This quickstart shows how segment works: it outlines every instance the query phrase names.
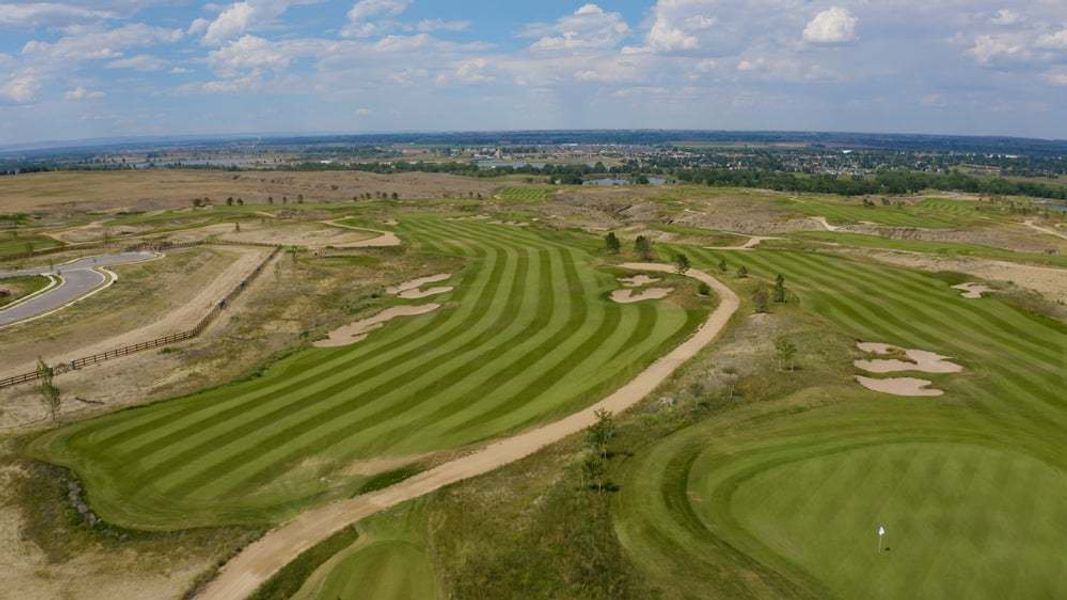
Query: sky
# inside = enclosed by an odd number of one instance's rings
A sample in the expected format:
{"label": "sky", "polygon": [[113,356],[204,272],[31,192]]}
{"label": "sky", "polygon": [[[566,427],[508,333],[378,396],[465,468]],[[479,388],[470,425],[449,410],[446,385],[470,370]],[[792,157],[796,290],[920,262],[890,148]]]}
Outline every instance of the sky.
{"label": "sky", "polygon": [[525,129],[678,128],[729,130],[799,130],[1006,135],[1067,139],[1067,0],[633,0],[586,2],[554,0],[250,0],[205,3],[191,0],[69,0],[0,2],[0,144],[126,136],[273,133],[342,133]]}

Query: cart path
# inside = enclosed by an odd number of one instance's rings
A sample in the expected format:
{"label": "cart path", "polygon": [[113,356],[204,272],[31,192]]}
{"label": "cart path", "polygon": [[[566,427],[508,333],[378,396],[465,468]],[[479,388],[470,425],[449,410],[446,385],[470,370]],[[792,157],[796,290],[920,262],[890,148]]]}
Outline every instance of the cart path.
{"label": "cart path", "polygon": [[[672,373],[718,337],[740,306],[740,300],[733,291],[713,277],[695,268],[685,274],[710,286],[719,295],[720,303],[692,336],[654,362],[630,381],[598,403],[562,419],[487,445],[469,454],[443,464],[384,489],[354,498],[335,502],[311,509],[272,530],[232,558],[196,597],[202,600],[238,600],[249,596],[276,573],[302,553],[353,523],[403,502],[417,498],[454,483],[483,474],[528,456],[549,445],[581,431],[596,421],[596,412],[602,410],[619,413],[638,403],[670,377]],[[622,268],[638,271],[676,272],[672,265],[648,263],[625,263]]]}
{"label": "cart path", "polygon": [[71,305],[92,295],[113,283],[118,277],[106,267],[141,262],[157,258],[161,255],[150,252],[126,252],[96,257],[79,259],[50,268],[42,267],[0,272],[0,279],[8,277],[41,275],[59,277],[60,284],[52,287],[43,293],[35,295],[6,308],[0,310],[0,328],[20,322],[41,317]]}

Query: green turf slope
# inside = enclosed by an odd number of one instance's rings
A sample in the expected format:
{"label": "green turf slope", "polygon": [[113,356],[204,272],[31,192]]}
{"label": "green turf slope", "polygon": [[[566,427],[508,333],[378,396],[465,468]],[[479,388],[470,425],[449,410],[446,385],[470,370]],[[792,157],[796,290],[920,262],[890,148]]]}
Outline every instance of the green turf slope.
{"label": "green turf slope", "polygon": [[[777,251],[719,252],[685,248],[697,266],[712,268],[724,257],[733,271],[740,263],[765,279],[782,272],[804,308],[825,318],[826,327],[855,338],[931,350],[955,357],[967,370],[962,374],[924,376],[948,393],[942,398],[903,398],[866,391],[845,378],[765,405],[745,405],[675,433],[636,455],[626,466],[614,508],[617,535],[635,564],[671,598],[789,598],[982,599],[1063,597],[1067,585],[1067,448],[1063,435],[1067,422],[1067,326],[991,298],[967,301],[942,281],[923,273],[819,254]],[[886,526],[888,551],[878,552],[877,526]]]}
{"label": "green turf slope", "polygon": [[108,520],[133,527],[174,528],[227,523],[259,523],[284,517],[310,501],[354,494],[367,478],[344,472],[353,461],[381,456],[405,456],[472,443],[573,411],[605,395],[690,333],[706,314],[702,308],[685,308],[671,301],[622,305],[607,300],[607,291],[619,287],[611,274],[594,268],[595,257],[565,236],[553,238],[519,227],[426,217],[406,219],[397,230],[402,238],[426,251],[463,256],[469,265],[453,277],[454,292],[414,303],[439,302],[446,305],[434,313],[392,322],[356,345],[331,349],[308,348],[273,365],[256,379],[75,424],[44,436],[30,448],[37,456],[72,468],[85,480],[91,504]]}

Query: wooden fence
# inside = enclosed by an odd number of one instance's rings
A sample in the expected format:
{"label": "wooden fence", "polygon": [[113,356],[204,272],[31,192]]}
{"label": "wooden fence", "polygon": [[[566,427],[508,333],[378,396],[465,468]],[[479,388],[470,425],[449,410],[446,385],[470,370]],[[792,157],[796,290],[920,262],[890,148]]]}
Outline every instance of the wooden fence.
{"label": "wooden fence", "polygon": [[[281,250],[281,246],[272,246],[273,250],[257,267],[205,315],[194,327],[188,330],[147,341],[125,346],[100,353],[52,365],[53,374],[56,375],[94,364],[198,337],[247,287],[263,270],[266,266]],[[0,379],[0,389],[37,380],[40,374],[38,370]],[[183,247],[189,245],[195,245],[202,242],[190,242],[179,244],[167,245],[166,248]]]}

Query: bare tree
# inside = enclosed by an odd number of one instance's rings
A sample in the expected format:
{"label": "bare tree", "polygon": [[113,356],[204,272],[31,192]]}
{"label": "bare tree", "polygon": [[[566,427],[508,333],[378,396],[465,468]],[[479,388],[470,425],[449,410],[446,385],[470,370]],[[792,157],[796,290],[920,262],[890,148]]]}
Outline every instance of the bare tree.
{"label": "bare tree", "polygon": [[46,363],[39,357],[37,368],[38,377],[40,381],[39,388],[42,401],[48,411],[53,422],[57,422],[59,410],[61,406],[61,400],[60,391],[54,383],[54,369]]}

